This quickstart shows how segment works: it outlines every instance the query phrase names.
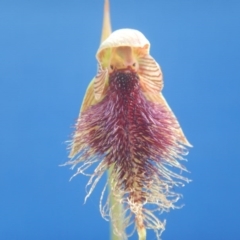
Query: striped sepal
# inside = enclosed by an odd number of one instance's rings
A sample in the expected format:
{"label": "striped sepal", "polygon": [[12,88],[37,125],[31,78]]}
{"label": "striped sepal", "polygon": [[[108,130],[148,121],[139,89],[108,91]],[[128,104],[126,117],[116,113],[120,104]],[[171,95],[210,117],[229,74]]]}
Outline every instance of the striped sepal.
{"label": "striped sepal", "polygon": [[105,82],[107,77],[108,71],[106,70],[104,70],[99,66],[97,75],[96,76],[94,82],[94,93],[96,100],[99,100],[102,96],[103,91],[105,86]]}
{"label": "striped sepal", "polygon": [[163,86],[163,81],[162,72],[160,67],[156,61],[149,55],[145,55],[145,56],[139,59],[139,70],[138,72],[140,76],[141,80],[141,85],[144,91],[151,92],[158,92],[162,90]]}

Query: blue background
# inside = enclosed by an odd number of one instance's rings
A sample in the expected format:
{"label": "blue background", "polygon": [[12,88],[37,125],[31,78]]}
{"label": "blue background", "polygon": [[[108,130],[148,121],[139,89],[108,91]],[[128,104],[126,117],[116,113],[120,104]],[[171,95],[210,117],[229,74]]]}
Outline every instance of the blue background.
{"label": "blue background", "polygon": [[[65,167],[57,167],[68,159],[65,141],[69,139],[88,83],[96,73],[95,53],[99,45],[101,32],[103,1],[75,1],[59,0],[25,1],[3,0],[0,4],[0,142],[1,149],[0,168],[0,240],[36,239],[65,239],[69,240],[80,239],[86,240],[109,239],[108,223],[101,218],[98,207],[102,183],[99,184],[87,203],[83,205],[87,177],[79,176],[69,183],[69,179],[74,172]],[[163,216],[167,218],[166,230],[162,236],[163,240],[183,239],[188,240],[240,240],[240,153],[240,15],[240,2],[231,0],[227,1],[183,1],[147,1],[111,0],[112,29],[127,28],[134,28],[143,32],[152,44],[151,53],[162,67],[165,81],[164,94],[171,107],[177,116],[189,141],[195,146],[191,150],[186,165],[192,174],[185,174],[194,181],[177,191],[185,195],[181,202],[186,205],[180,210],[174,210]],[[156,238],[153,232],[149,232],[148,240]],[[136,235],[130,239],[138,239]]]}

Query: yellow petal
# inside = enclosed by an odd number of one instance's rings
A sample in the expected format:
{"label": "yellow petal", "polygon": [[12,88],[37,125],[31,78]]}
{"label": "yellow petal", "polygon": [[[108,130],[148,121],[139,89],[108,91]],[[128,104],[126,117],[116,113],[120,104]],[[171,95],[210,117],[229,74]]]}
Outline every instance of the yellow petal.
{"label": "yellow petal", "polygon": [[100,100],[103,94],[104,89],[106,85],[106,81],[108,77],[108,71],[106,70],[104,70],[99,66],[98,72],[94,80],[94,95],[97,101]]}
{"label": "yellow petal", "polygon": [[101,38],[101,42],[102,42],[110,35],[112,31],[111,28],[110,13],[109,8],[110,10],[109,5],[109,0],[105,0],[104,10],[103,23],[102,34]]}
{"label": "yellow petal", "polygon": [[149,55],[142,56],[144,57],[139,58],[139,68],[138,72],[140,76],[140,83],[143,91],[155,93],[161,91],[163,87],[163,81],[162,72],[160,67],[156,61],[155,62],[154,58]]}

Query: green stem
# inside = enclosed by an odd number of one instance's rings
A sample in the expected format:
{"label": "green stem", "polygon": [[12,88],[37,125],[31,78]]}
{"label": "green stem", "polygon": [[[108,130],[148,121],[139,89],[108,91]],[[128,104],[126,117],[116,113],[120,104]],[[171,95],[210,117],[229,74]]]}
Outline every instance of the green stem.
{"label": "green stem", "polygon": [[[114,216],[118,216],[117,220],[116,224],[115,222],[116,227],[119,231],[124,233],[123,218],[120,216],[122,216],[123,208],[122,204],[118,203],[115,198],[111,192],[111,186],[109,187],[110,201],[110,210],[113,205],[114,207],[112,214]],[[102,31],[101,42],[103,42],[111,33],[111,24],[110,17],[109,4],[109,0],[105,0],[104,8],[103,23]],[[122,237],[120,237],[116,236],[113,232],[113,225],[111,221],[111,240],[122,240]],[[110,169],[108,174],[109,182],[110,184],[111,182],[111,172],[112,170]]]}
{"label": "green stem", "polygon": [[[116,223],[115,221],[116,227],[120,232],[124,233],[125,229],[124,229],[122,213],[123,211],[123,205],[116,201],[116,200],[114,196],[111,192],[111,187],[109,184],[110,202],[110,209],[113,205],[114,207],[112,211],[112,215],[115,216],[117,216],[117,220],[116,217],[114,219],[118,221]],[[113,229],[113,225],[111,222],[111,230],[110,228],[111,234],[111,240],[122,240],[122,237],[115,235]],[[111,173],[112,169],[109,169],[109,181],[111,184]]]}
{"label": "green stem", "polygon": [[139,240],[146,240],[146,229],[144,228],[140,228],[142,229],[138,229],[138,232]]}

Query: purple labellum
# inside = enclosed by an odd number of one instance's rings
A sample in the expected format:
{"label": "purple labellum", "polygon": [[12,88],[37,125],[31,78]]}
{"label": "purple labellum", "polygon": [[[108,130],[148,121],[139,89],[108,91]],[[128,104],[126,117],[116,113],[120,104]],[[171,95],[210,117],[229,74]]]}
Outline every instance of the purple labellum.
{"label": "purple labellum", "polygon": [[[177,133],[177,128],[174,124],[175,121],[169,111],[163,105],[149,101],[145,96],[140,87],[138,74],[130,69],[124,70],[117,70],[110,74],[108,84],[107,91],[104,98],[97,104],[91,106],[82,113],[76,125],[75,144],[79,147],[79,151],[76,157],[70,163],[75,165],[80,162],[86,163],[79,168],[77,173],[83,173],[92,163],[99,162],[99,164],[92,175],[88,185],[92,186],[87,198],[104,172],[112,166],[112,177],[113,181],[109,184],[113,193],[119,201],[123,203],[126,210],[125,214],[130,215],[129,219],[126,223],[126,227],[131,224],[131,218],[137,218],[136,224],[142,224],[147,228],[152,228],[159,232],[164,229],[164,223],[160,222],[151,211],[144,207],[145,204],[154,204],[157,210],[166,211],[170,208],[174,208],[173,203],[177,201],[180,196],[170,190],[175,186],[182,183],[173,179],[188,181],[188,179],[169,170],[166,165],[185,170],[185,168],[179,163],[177,159],[182,159],[182,156],[186,154],[185,148],[181,143],[180,137]],[[103,214],[111,212],[111,209],[102,209]]]}

